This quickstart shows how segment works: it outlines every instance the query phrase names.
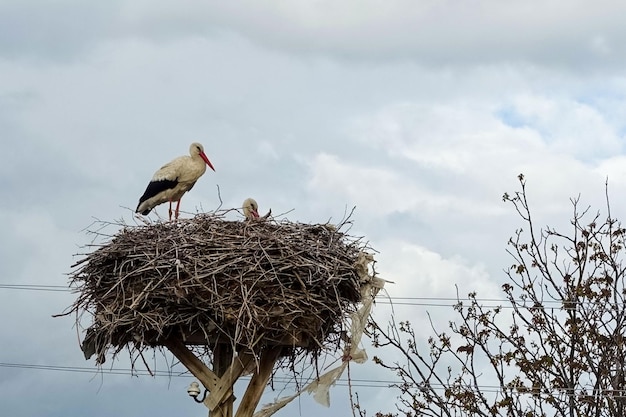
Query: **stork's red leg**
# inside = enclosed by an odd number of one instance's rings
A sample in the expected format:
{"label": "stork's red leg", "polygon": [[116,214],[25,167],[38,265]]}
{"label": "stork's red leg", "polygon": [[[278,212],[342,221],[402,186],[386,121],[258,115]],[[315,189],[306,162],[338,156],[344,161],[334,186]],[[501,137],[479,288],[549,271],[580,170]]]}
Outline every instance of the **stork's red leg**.
{"label": "stork's red leg", "polygon": [[179,199],[176,206],[175,215],[175,219],[178,219],[179,215],[179,210],[180,202],[182,198],[180,199]]}

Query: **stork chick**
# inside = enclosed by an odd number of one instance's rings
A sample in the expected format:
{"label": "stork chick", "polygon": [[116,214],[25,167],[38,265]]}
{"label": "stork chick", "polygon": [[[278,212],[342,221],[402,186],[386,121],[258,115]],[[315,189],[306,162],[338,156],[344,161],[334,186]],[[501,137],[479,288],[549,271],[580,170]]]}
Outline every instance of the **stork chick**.
{"label": "stork chick", "polygon": [[259,218],[258,209],[258,205],[256,201],[252,198],[247,198],[243,203],[242,207],[244,216],[247,220],[254,220]]}
{"label": "stork chick", "polygon": [[242,207],[244,215],[247,220],[264,220],[268,219],[271,214],[271,208],[268,213],[261,217],[258,212],[258,205],[256,201],[252,198],[248,198],[243,202]]}

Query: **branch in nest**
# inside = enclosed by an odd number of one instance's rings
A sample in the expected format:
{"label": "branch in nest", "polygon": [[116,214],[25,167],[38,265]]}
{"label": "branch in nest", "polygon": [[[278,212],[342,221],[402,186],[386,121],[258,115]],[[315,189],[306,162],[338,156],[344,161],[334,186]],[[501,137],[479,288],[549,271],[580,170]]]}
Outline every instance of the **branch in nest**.
{"label": "branch in nest", "polygon": [[350,224],[349,216],[339,225],[266,221],[252,222],[227,221],[219,213],[208,213],[189,219],[143,226],[125,226],[106,243],[74,264],[70,282],[78,292],[78,298],[68,311],[77,313],[79,323],[85,314],[92,317],[83,345],[85,356],[97,355],[97,362],[102,363],[109,348],[117,352],[129,345],[139,352],[146,347],[162,346],[169,337],[181,338],[188,345],[214,346],[218,343],[228,343],[237,348],[256,353],[267,347],[285,344],[293,349],[283,350],[288,357],[295,358],[294,352],[317,355],[323,350],[340,349],[346,319],[361,300],[362,284],[374,277],[368,266],[373,260],[370,248],[360,240],[349,236],[340,230]]}

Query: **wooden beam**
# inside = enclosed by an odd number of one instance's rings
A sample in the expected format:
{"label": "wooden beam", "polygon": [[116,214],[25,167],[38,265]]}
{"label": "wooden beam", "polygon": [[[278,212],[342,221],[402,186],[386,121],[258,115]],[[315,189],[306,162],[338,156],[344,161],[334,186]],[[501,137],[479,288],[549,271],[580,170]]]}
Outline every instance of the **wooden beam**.
{"label": "wooden beam", "polygon": [[[214,389],[217,391],[219,383],[227,370],[233,362],[233,349],[231,345],[227,343],[218,343],[213,349],[213,371],[219,379]],[[218,399],[213,407],[207,404],[210,410],[209,417],[233,417],[234,392],[233,394],[232,384],[227,386],[225,391],[221,394],[221,398]],[[215,396],[213,391],[212,391],[208,398]]]}
{"label": "wooden beam", "polygon": [[219,405],[227,399],[226,394],[232,395],[232,388],[237,380],[243,373],[249,364],[254,360],[254,356],[252,354],[244,353],[237,354],[237,356],[229,367],[220,378],[217,383],[217,387],[215,391],[212,391],[205,401],[205,403],[211,411]]}
{"label": "wooden beam", "polygon": [[182,341],[176,338],[170,338],[163,343],[172,353],[202,384],[207,390],[212,391],[216,389],[218,378],[209,368],[188,349]]}
{"label": "wooden beam", "polygon": [[235,417],[251,417],[258,404],[270,377],[275,363],[279,357],[282,349],[279,345],[265,350],[261,356],[259,367],[252,377],[235,415]]}

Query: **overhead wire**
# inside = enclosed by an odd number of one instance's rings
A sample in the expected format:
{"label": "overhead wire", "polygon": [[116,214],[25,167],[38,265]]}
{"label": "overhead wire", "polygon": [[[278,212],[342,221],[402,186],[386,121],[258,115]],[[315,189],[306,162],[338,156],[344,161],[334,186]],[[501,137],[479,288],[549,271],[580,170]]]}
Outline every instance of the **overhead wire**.
{"label": "overhead wire", "polygon": [[[85,373],[98,374],[98,373],[115,375],[146,376],[178,378],[193,378],[193,375],[187,371],[183,372],[163,371],[152,371],[136,369],[122,368],[108,368],[100,367],[95,369],[90,367],[65,366],[19,363],[14,363],[0,362],[0,368],[11,368],[24,369],[43,370],[63,372]],[[400,384],[402,381],[363,379],[351,379],[350,383],[355,386],[355,382],[358,386],[387,387],[392,384]],[[287,377],[275,376],[274,380],[279,383],[296,384],[292,377]],[[338,382],[347,385],[349,381],[342,377]],[[250,376],[243,376],[242,379],[250,379]]]}
{"label": "overhead wire", "polygon": [[[504,298],[465,298],[443,297],[408,297],[391,296],[387,297],[379,297],[374,301],[378,304],[400,306],[441,307],[451,307],[460,302],[470,302],[475,301],[479,303],[493,303],[481,306],[485,308],[499,308],[508,309],[514,307],[510,304],[513,300],[519,308],[519,306],[535,307],[534,303],[530,300],[515,299],[511,300]],[[64,285],[13,284],[0,284],[0,289],[15,290],[53,292],[63,292],[68,293],[76,290]],[[589,301],[583,301],[541,300],[542,305],[546,307],[558,308],[562,307],[566,302],[569,305],[594,305],[594,303]],[[603,302],[604,305],[611,305],[619,307],[626,307],[626,302],[621,303],[609,302]]]}
{"label": "overhead wire", "polygon": [[[190,372],[153,371],[123,368],[90,368],[86,367],[64,366],[33,364],[0,362],[0,368],[10,368],[40,370],[63,372],[135,376],[146,376],[176,378],[195,378]],[[344,387],[349,386],[360,388],[392,388],[398,386],[405,386],[402,380],[381,380],[350,378],[340,378],[335,385]],[[500,394],[504,392],[501,386],[496,385],[482,384],[476,385],[472,383],[462,388],[471,388],[483,393]],[[584,387],[577,388],[557,387],[541,387],[541,394],[558,393],[566,395],[570,393],[579,393],[584,391]],[[626,398],[626,389],[606,390],[593,394],[594,397],[615,399]],[[292,376],[274,376],[273,381],[287,386],[297,385]],[[440,383],[433,383],[428,385],[435,390],[444,390],[448,387]],[[521,395],[537,395],[537,392],[531,392],[517,391]],[[243,376],[241,380],[249,380],[251,376]],[[416,385],[414,389],[421,390],[423,386]],[[303,381],[298,381],[299,386],[303,385]]]}
{"label": "overhead wire", "polygon": [[60,292],[70,292],[74,290],[66,286],[56,285],[49,285],[27,284],[0,284],[0,289],[19,290],[43,291]]}
{"label": "overhead wire", "polygon": [[[147,376],[152,375],[156,377],[193,377],[189,372],[176,373],[171,371],[152,371],[135,369],[113,368],[98,368],[49,365],[18,363],[0,362],[0,368],[11,368],[55,371],[59,372],[98,373],[117,375]],[[469,301],[499,303],[511,303],[509,299],[485,298],[477,298],[473,299],[446,297],[390,297],[376,299],[377,303],[384,304],[441,307],[450,307],[459,302]],[[336,385],[343,386],[382,388],[388,388],[397,384],[402,384],[403,381],[363,379],[339,379]],[[62,285],[18,284],[0,284],[0,289],[32,291],[61,292],[73,292],[72,288]],[[501,391],[500,387],[493,385],[481,385],[477,387],[483,392],[497,393]],[[275,377],[275,381],[287,384],[295,384],[294,378],[280,377]],[[557,300],[545,300],[544,304],[554,304],[556,308],[564,302]],[[618,395],[613,391],[606,395],[614,398],[626,395],[626,389]],[[544,388],[549,391],[567,391],[567,388]],[[529,302],[526,300],[513,300],[520,303]],[[488,307],[508,307],[506,306],[494,305]],[[589,304],[589,302],[577,302],[577,304]],[[436,389],[443,388],[443,384],[440,388],[435,385]],[[614,303],[621,305],[625,303]]]}

